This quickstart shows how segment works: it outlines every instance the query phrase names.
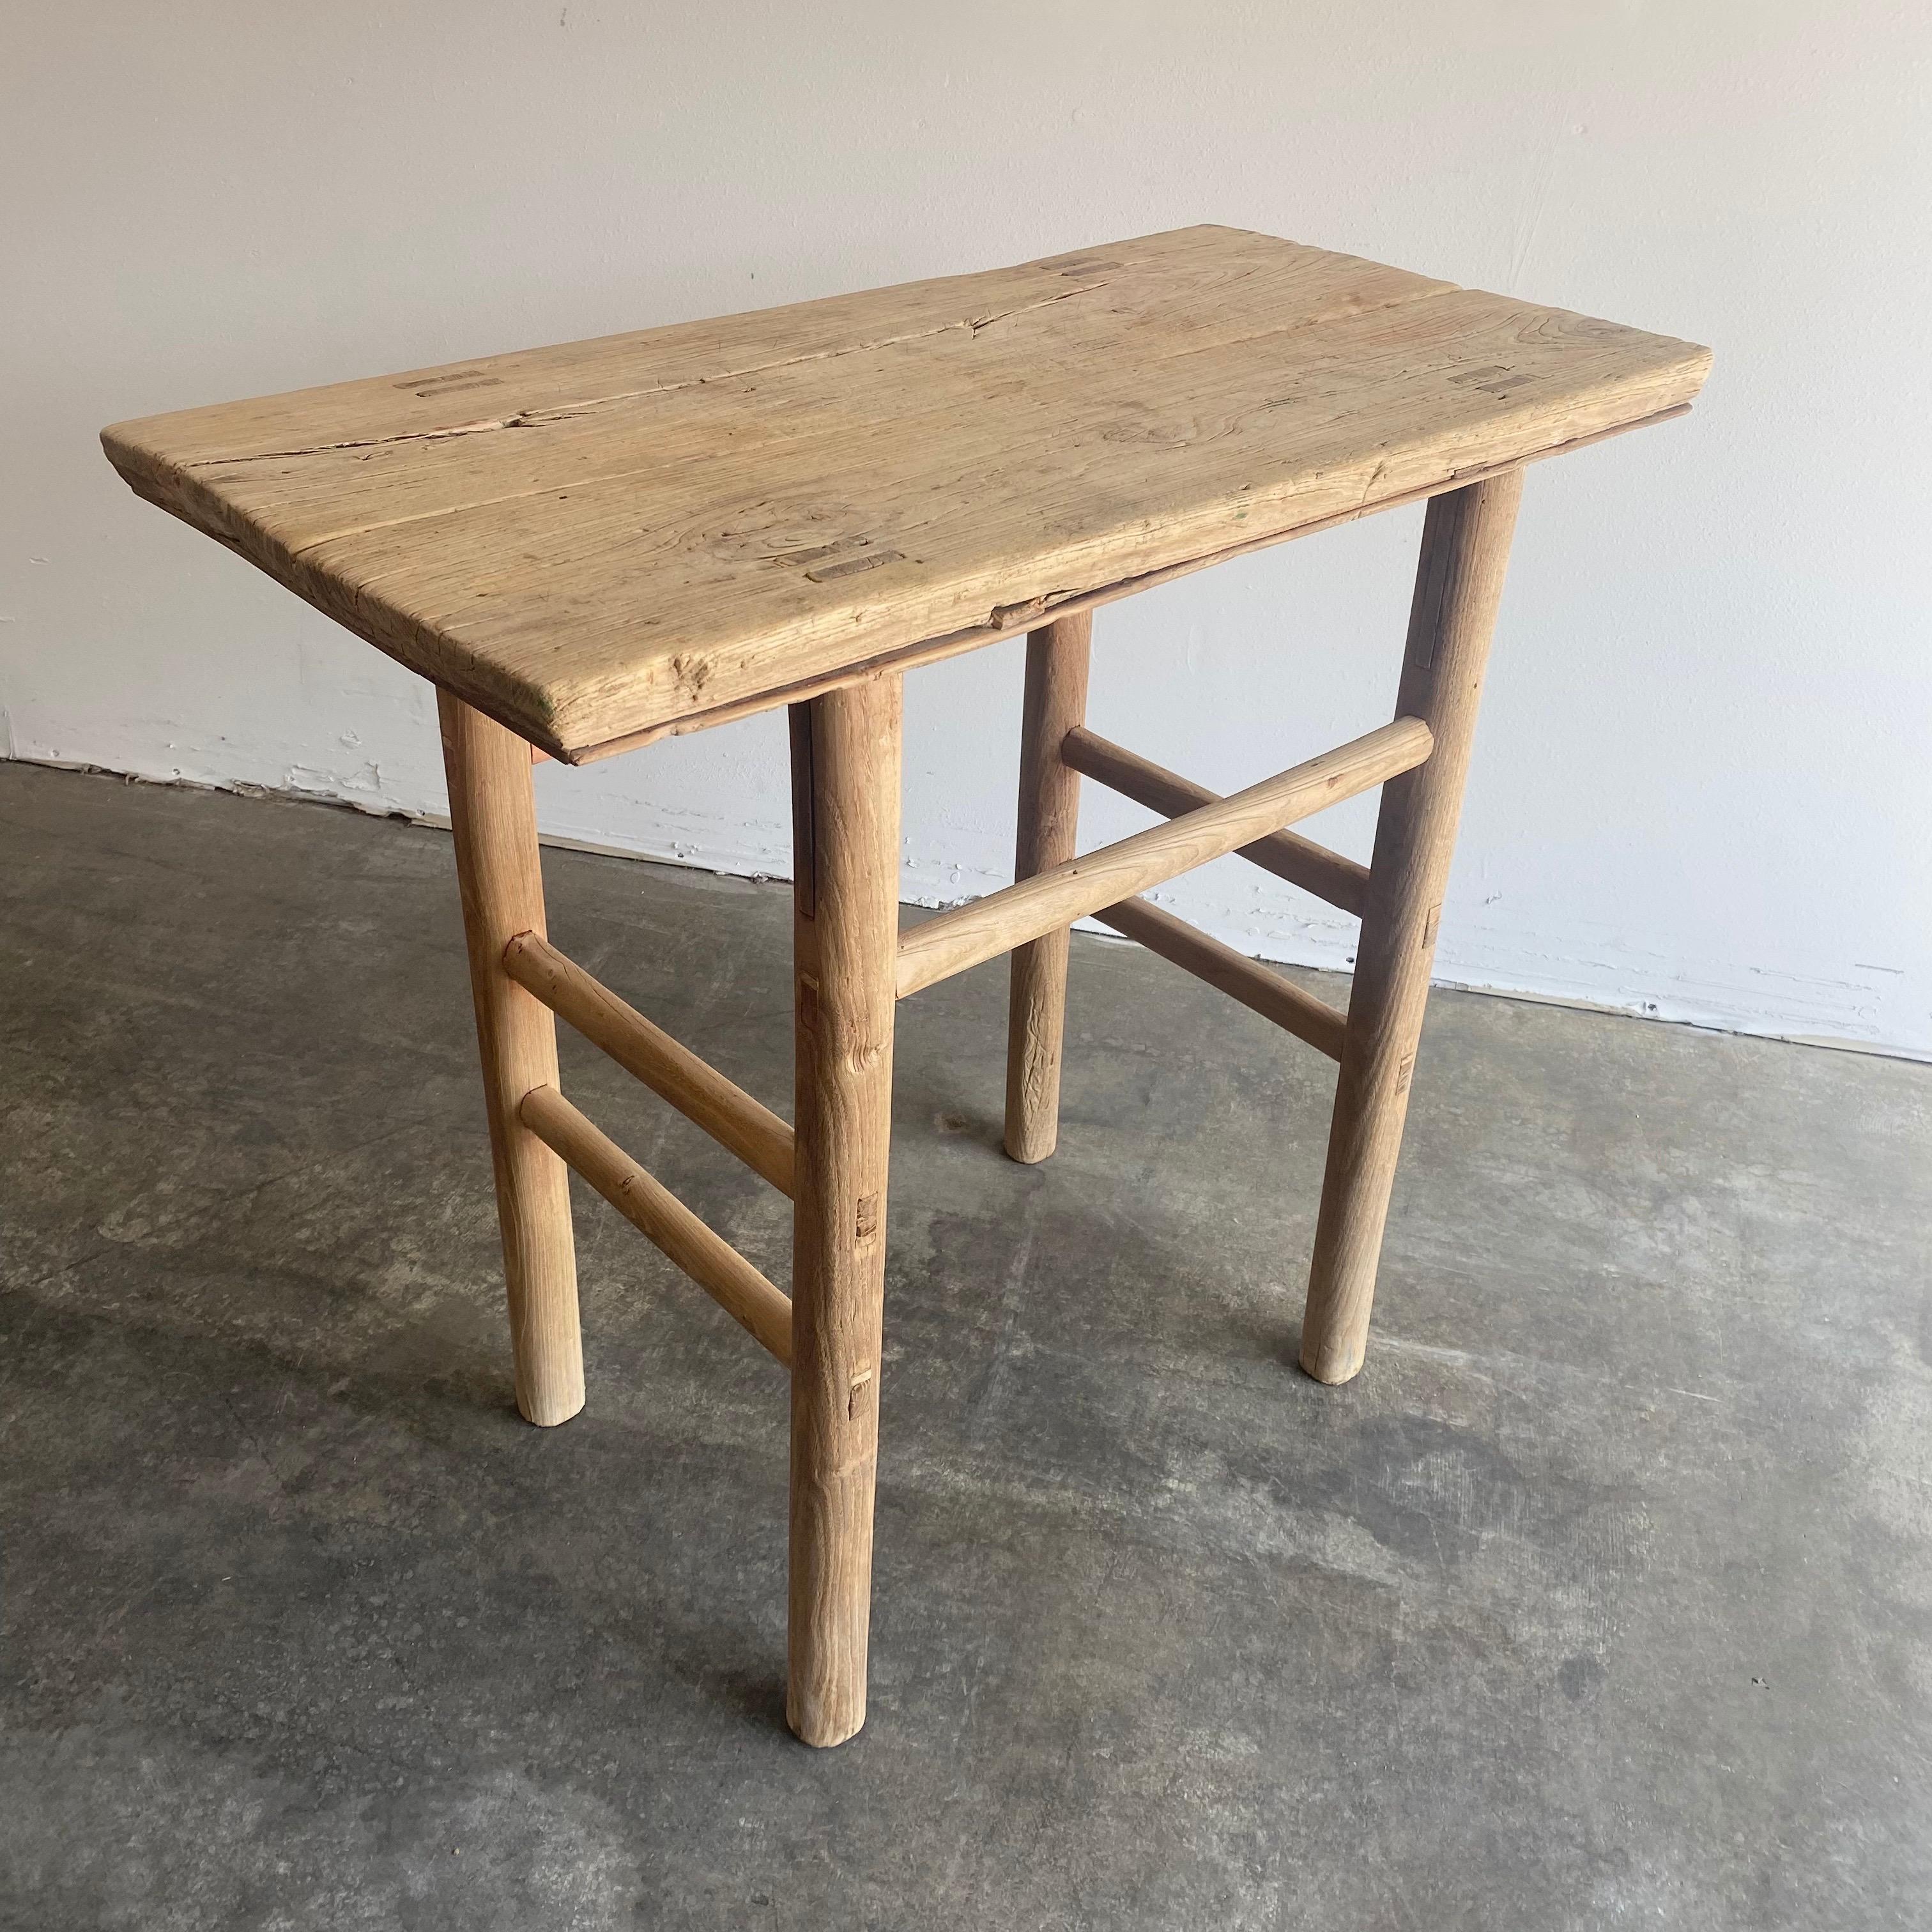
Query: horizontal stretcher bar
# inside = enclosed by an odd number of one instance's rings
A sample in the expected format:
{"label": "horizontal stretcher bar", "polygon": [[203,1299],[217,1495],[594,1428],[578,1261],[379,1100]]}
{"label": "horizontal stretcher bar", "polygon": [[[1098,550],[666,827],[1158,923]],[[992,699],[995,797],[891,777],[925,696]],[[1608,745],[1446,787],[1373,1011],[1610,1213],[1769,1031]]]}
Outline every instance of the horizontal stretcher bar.
{"label": "horizontal stretcher bar", "polygon": [[[1060,760],[1071,769],[1170,818],[1218,801],[1221,796],[1082,727],[1070,730],[1060,748]],[[1359,917],[1366,906],[1369,868],[1294,832],[1283,830],[1272,833],[1236,850],[1236,855]]]}
{"label": "horizontal stretcher bar", "polygon": [[902,998],[1018,946],[1113,905],[1424,763],[1433,746],[1430,729],[1420,718],[1403,718],[1253,786],[938,916],[904,934],[898,948],[897,993]]}
{"label": "horizontal stretcher bar", "polygon": [[788,1196],[793,1190],[794,1132],[784,1121],[659,1028],[535,932],[524,932],[509,940],[502,958],[506,971],[557,1015]]}
{"label": "horizontal stretcher bar", "polygon": [[1346,1021],[1344,1013],[1294,986],[1278,974],[1162,910],[1138,898],[1097,911],[1094,916],[1234,998],[1337,1061],[1342,1056]]}
{"label": "horizontal stretcher bar", "polygon": [[638,1228],[783,1364],[790,1363],[792,1311],[789,1299],[757,1268],[640,1166],[554,1088],[544,1085],[526,1094],[518,1109],[523,1123]]}

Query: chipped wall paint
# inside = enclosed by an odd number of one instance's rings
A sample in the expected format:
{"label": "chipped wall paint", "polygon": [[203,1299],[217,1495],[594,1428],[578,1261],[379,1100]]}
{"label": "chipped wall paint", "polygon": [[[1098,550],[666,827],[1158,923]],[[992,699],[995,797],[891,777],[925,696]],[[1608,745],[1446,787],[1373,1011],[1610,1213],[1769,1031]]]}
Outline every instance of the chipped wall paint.
{"label": "chipped wall paint", "polygon": [[[122,488],[93,441],[103,422],[163,409],[1013,260],[1202,219],[1249,225],[1714,344],[1717,370],[1693,418],[1532,472],[1438,962],[1444,979],[1714,1025],[1932,1057],[1932,899],[1922,852],[1932,812],[1932,677],[1923,533],[1932,520],[1928,394],[1925,250],[1932,127],[1920,109],[1932,16],[1868,0],[1556,9],[1485,0],[1443,8],[1202,0],[1178,35],[1172,8],[1137,0],[915,12],[854,0],[833,10],[454,5],[185,12],[86,0],[17,26],[0,94],[14,302],[0,307],[10,426],[0,467],[0,752],[193,782],[289,790],[432,818],[443,810],[432,706],[417,681]],[[1096,626],[1095,726],[1225,790],[1382,722],[1391,699],[1419,513],[1408,511],[1234,563],[1103,610]],[[536,782],[551,836],[736,872],[788,870],[782,725],[768,717]],[[909,680],[905,894],[939,904],[1000,884],[1009,866],[1021,646],[1003,644]],[[1162,901],[1250,953],[1346,965],[1352,922],[1231,860],[1165,890]],[[1366,856],[1372,808],[1358,800],[1312,828]],[[1118,836],[1146,818],[1090,787],[1089,836]]]}

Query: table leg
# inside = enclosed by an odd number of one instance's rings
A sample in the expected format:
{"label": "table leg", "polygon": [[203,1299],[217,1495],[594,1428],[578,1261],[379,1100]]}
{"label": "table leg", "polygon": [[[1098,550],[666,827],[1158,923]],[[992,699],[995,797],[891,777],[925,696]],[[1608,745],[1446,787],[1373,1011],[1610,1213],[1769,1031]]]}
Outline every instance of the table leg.
{"label": "table leg", "polygon": [[842,688],[790,709],[795,838],[796,1143],[790,1454],[788,1724],[807,1744],[836,1745],[864,1724],[878,1408],[897,942],[901,765],[901,684],[895,675]]}
{"label": "table leg", "polygon": [[[1082,612],[1029,634],[1023,712],[1015,878],[1023,880],[1075,856],[1081,778],[1059,755],[1066,733],[1084,722],[1089,671],[1091,614]],[[1028,1164],[1043,1161],[1057,1144],[1070,934],[1062,928],[1012,950],[1011,961],[1004,1146],[1011,1158]]]}
{"label": "table leg", "polygon": [[532,1088],[559,1083],[554,1024],[550,1012],[503,970],[504,947],[520,932],[545,932],[543,898],[528,742],[448,694],[439,691],[439,710],[486,1101],[507,1287],[518,1408],[529,1421],[546,1426],[564,1422],[583,1408],[584,1394],[574,1256],[566,1167],[521,1121],[518,1106]]}
{"label": "table leg", "polygon": [[1378,1260],[1486,659],[1522,488],[1520,470],[1430,500],[1396,714],[1424,718],[1435,736],[1434,751],[1425,764],[1388,783],[1383,792],[1336,1097],[1300,1347],[1303,1369],[1324,1383],[1346,1382],[1362,1366]]}

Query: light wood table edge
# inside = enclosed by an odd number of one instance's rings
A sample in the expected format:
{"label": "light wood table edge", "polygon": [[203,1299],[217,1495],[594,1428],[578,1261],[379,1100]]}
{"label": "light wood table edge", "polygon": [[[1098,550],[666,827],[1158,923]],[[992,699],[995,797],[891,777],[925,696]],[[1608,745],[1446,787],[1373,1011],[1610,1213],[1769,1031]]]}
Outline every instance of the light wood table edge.
{"label": "light wood table edge", "polygon": [[580,766],[679,736],[738,721],[779,706],[808,700],[844,685],[887,671],[903,673],[1041,628],[1045,626],[1251,554],[1415,503],[1689,414],[1694,406],[1687,402],[1502,462],[1450,473],[1426,484],[1366,500],[1355,508],[1309,521],[1088,591],[999,608],[988,622],[886,652],[842,669],[612,739],[566,751],[545,740],[543,748],[563,762]]}
{"label": "light wood table edge", "polygon": [[351,632],[562,763],[578,766],[816,697],[882,673],[915,669],[1022,634],[1229,560],[1428,498],[1688,414],[1692,406],[1686,402],[1495,464],[1456,472],[1411,489],[1369,497],[1353,508],[1268,532],[1154,571],[1061,596],[997,608],[986,622],[879,653],[855,663],[598,742],[568,745],[548,724],[549,701],[535,688],[478,676],[479,664],[436,632],[377,603],[350,599],[324,574],[253,528],[191,475],[116,438],[117,424],[101,431],[102,448],[134,493],[232,550]]}

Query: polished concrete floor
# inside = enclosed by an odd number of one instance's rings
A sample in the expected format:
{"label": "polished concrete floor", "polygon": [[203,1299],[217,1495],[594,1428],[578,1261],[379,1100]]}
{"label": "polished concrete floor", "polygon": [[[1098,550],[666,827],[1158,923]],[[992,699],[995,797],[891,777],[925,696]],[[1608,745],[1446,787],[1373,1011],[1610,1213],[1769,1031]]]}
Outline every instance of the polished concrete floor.
{"label": "polished concrete floor", "polygon": [[[578,1197],[590,1406],[562,1430],[531,1430],[512,1411],[487,1160],[447,836],[340,812],[0,764],[0,1924],[26,1928],[1858,1928],[1932,1925],[1932,1069],[1472,996],[1438,995],[1420,1066],[1366,1371],[1330,1390],[1292,1366],[1331,1085],[1328,1064],[1148,955],[1077,940],[1062,1150],[1031,1170],[998,1151],[1004,968],[985,968],[902,1010],[870,1721],[851,1745],[809,1753],[782,1726],[784,1382],[754,1345],[594,1197]],[[548,859],[558,941],[749,1087],[783,1106],[789,1077],[786,891],[559,852]],[[784,1204],[588,1051],[566,1042],[566,1081],[585,1107],[781,1282],[788,1270]]]}

